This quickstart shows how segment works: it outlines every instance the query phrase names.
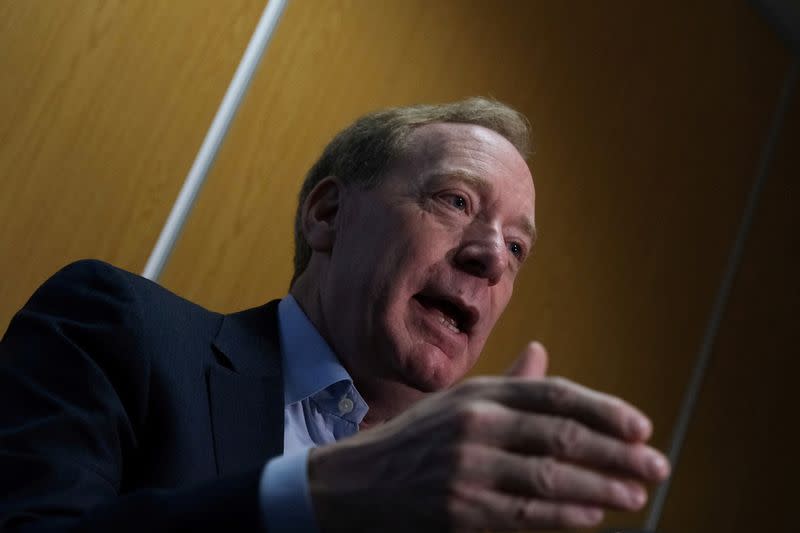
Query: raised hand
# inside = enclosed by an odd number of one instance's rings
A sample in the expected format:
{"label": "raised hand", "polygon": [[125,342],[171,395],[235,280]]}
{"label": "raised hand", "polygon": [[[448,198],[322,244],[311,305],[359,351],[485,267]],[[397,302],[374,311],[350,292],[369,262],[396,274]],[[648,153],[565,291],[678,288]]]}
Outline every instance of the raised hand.
{"label": "raised hand", "polygon": [[663,454],[644,444],[651,434],[651,424],[641,412],[618,398],[591,390],[562,378],[545,377],[547,354],[542,346],[535,342],[527,346],[505,377],[475,377],[447,391],[430,396],[390,422],[332,445],[312,450],[309,459],[309,483],[315,513],[322,531],[465,531],[587,527],[598,524],[605,509],[639,510],[647,500],[644,483],[661,481],[669,474],[669,466]]}

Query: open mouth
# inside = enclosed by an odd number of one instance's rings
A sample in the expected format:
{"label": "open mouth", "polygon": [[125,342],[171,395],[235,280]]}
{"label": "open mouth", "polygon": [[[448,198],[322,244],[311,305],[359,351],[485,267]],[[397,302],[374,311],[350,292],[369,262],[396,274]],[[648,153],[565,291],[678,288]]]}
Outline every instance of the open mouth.
{"label": "open mouth", "polygon": [[414,297],[424,308],[438,315],[438,319],[444,327],[455,333],[468,333],[477,320],[477,312],[455,300],[443,296],[427,293],[418,293]]}

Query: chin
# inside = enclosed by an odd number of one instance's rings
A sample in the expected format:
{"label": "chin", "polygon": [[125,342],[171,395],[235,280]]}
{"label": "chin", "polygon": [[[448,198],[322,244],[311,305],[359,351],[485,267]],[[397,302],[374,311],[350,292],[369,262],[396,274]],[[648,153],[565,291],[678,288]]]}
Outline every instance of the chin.
{"label": "chin", "polygon": [[423,342],[414,346],[400,359],[400,372],[403,377],[403,381],[410,387],[426,393],[436,392],[450,387],[466,373],[467,369],[460,370],[455,363],[460,358],[450,356],[434,345]]}

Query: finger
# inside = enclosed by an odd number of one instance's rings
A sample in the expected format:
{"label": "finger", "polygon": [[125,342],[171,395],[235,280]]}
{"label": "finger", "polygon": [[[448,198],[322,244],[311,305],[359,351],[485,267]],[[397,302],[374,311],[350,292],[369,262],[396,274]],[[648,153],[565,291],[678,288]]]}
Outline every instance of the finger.
{"label": "finger", "polygon": [[476,406],[478,420],[473,423],[472,437],[479,442],[523,455],[534,455],[551,456],[561,460],[612,473],[624,478],[631,478],[649,482],[663,481],[669,474],[668,460],[658,451],[641,443],[629,443],[593,430],[574,420],[556,416],[525,413],[494,403],[484,402]]}
{"label": "finger", "polygon": [[513,378],[486,377],[473,381],[473,394],[522,411],[559,415],[568,418],[573,418],[594,429],[630,441],[643,441],[648,439],[652,431],[652,425],[647,417],[633,406],[616,397],[598,392],[565,379],[550,377],[539,380]]}
{"label": "finger", "polygon": [[524,496],[547,500],[586,504],[608,508],[630,510],[638,510],[645,504],[647,493],[641,484],[634,481],[602,474],[582,467],[562,462],[549,457],[526,457],[495,448],[474,444],[463,450],[463,454],[471,456],[471,464],[463,467],[465,479],[502,491]]}
{"label": "finger", "polygon": [[616,439],[591,429],[573,420],[545,415],[523,415],[517,423],[519,440],[517,445],[511,445],[512,449],[522,446],[522,451],[537,447],[545,448],[539,454],[553,456],[566,461],[617,474],[623,477],[638,479],[649,482],[661,482],[669,475],[669,464],[667,458],[659,451],[642,443],[631,443]]}
{"label": "finger", "polygon": [[665,456],[657,450],[641,443],[629,443],[593,430],[574,420],[548,415],[534,415],[517,412],[516,421],[510,420],[506,423],[517,430],[506,434],[507,441],[504,447],[510,451],[518,451],[526,454],[545,455],[616,474],[626,478],[632,478],[650,482],[661,482],[669,475],[669,464]]}
{"label": "finger", "polygon": [[494,449],[497,456],[495,466],[497,480],[500,484],[499,488],[518,494],[537,497],[548,500],[588,504],[592,505],[632,511],[640,509],[646,501],[647,495],[645,488],[637,482],[608,476],[572,464],[561,462],[549,457],[523,457]]}
{"label": "finger", "polygon": [[475,484],[461,484],[454,489],[453,499],[449,509],[452,519],[452,529],[473,531],[487,529],[498,531],[516,531],[526,529],[557,529],[593,527],[603,520],[603,510],[597,507],[583,504],[543,501],[500,492]]}
{"label": "finger", "polygon": [[512,377],[518,377],[532,379],[540,379],[545,377],[548,363],[548,353],[541,343],[535,341],[528,343],[509,369],[506,371],[506,375]]}

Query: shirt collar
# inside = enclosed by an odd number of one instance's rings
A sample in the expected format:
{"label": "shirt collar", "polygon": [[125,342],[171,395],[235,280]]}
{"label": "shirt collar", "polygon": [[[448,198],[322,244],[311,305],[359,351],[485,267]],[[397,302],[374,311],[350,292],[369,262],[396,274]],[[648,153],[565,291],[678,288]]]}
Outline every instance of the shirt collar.
{"label": "shirt collar", "polygon": [[284,394],[285,405],[289,405],[303,400],[335,384],[344,382],[352,386],[352,378],[292,296],[288,295],[280,301],[278,308],[280,336],[283,356]]}

